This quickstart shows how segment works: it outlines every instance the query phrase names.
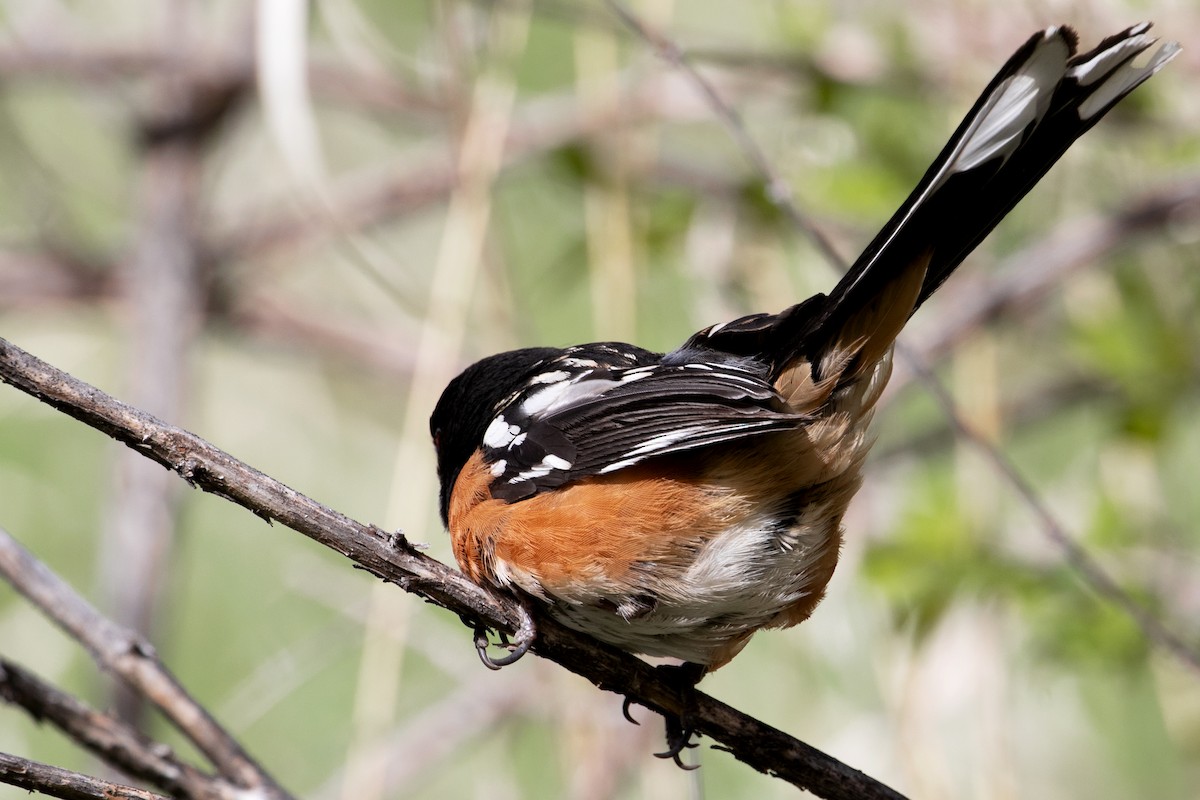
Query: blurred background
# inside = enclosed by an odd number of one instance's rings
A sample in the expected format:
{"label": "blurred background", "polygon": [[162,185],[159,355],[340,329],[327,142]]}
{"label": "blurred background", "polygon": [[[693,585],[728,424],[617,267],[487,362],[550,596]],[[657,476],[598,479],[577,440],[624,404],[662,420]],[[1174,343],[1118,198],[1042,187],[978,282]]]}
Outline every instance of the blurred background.
{"label": "blurred background", "polygon": [[[694,85],[601,3],[344,0],[243,2],[4,0],[0,4],[0,335],[90,383],[196,433],[276,478],[357,519],[397,530],[451,561],[435,508],[436,482],[426,419],[445,381],[476,357],[515,346],[618,339],[667,350],[702,326],[756,310],[774,311],[834,284],[838,272],[770,200],[764,183]],[[1145,17],[1186,51],[1084,138],[915,319],[905,341],[935,367],[967,420],[1009,454],[1066,531],[1164,624],[1200,650],[1200,102],[1200,7],[1191,0],[684,2],[639,0],[631,10],[680,45],[744,122],[811,221],[850,259],[906,195],[995,70],[1037,28],[1073,22],[1085,46]],[[662,747],[660,723],[643,709],[641,728],[621,719],[620,699],[536,658],[494,674],[480,667],[460,620],[368,577],[338,556],[207,494],[15,390],[0,386],[0,524],[107,613],[150,634],[167,663],[287,788],[319,800],[448,797],[791,797],[794,790],[704,747],[701,771],[687,774],[648,755]],[[1150,642],[1125,614],[1088,588],[1029,506],[974,448],[961,443],[928,391],[901,368],[877,418],[878,440],[829,597],[805,626],[763,634],[701,688],[917,798],[1197,798],[1200,784],[1200,674]],[[102,707],[113,707],[165,737],[161,720],[105,682],[85,655],[9,588],[0,584],[0,652]],[[0,750],[82,771],[100,769],[66,739],[0,706]]]}

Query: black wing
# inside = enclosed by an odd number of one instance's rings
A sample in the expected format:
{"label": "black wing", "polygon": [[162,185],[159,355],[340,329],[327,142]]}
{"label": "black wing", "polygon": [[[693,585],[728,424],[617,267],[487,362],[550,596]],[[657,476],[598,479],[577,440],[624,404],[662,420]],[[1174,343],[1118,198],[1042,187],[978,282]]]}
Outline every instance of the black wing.
{"label": "black wing", "polygon": [[545,364],[493,420],[484,435],[483,451],[493,473],[491,496],[512,502],[582,477],[612,473],[656,456],[691,450],[741,438],[798,427],[808,418],[788,411],[774,388],[766,381],[768,366],[744,359],[663,363],[656,355],[652,360],[618,352],[610,347],[584,346],[570,349],[564,355]]}

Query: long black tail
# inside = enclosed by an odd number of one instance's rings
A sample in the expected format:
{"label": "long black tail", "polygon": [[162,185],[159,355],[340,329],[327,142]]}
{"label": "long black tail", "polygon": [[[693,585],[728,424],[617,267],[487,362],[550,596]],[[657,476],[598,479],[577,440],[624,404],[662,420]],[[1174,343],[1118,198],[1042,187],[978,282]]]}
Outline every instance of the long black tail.
{"label": "long black tail", "polygon": [[1130,62],[1158,41],[1147,34],[1150,24],[1142,23],[1103,40],[1094,50],[1075,56],[1078,37],[1069,26],[1053,27],[1034,35],[1001,68],[907,200],[873,240],[826,299],[815,327],[817,350],[863,347],[854,360],[865,366],[884,354],[912,314],[1080,136],[1098,122],[1113,106],[1172,59],[1180,49],[1178,43],[1165,43],[1140,67]]}

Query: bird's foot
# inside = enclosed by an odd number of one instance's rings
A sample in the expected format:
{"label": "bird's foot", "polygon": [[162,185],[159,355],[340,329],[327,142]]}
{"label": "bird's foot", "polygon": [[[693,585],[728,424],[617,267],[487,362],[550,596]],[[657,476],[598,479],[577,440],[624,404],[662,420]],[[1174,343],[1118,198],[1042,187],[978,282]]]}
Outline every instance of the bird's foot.
{"label": "bird's foot", "polygon": [[[707,670],[705,666],[689,662],[678,665],[661,665],[656,668],[672,682],[678,685],[683,701],[683,708],[680,714],[663,712],[667,751],[653,754],[658,758],[671,759],[680,769],[693,770],[699,768],[698,764],[685,764],[681,757],[686,750],[698,746],[691,738],[697,734],[693,719],[693,711],[695,703],[694,688]],[[622,708],[623,717],[634,724],[639,724],[629,713],[633,700],[626,696]]]}
{"label": "bird's foot", "polygon": [[525,602],[519,600],[520,622],[511,642],[503,631],[498,632],[499,646],[509,651],[507,655],[496,657],[491,656],[488,651],[491,644],[486,626],[474,625],[474,645],[484,666],[492,670],[496,670],[514,663],[526,654],[536,639],[537,633],[533,617]]}

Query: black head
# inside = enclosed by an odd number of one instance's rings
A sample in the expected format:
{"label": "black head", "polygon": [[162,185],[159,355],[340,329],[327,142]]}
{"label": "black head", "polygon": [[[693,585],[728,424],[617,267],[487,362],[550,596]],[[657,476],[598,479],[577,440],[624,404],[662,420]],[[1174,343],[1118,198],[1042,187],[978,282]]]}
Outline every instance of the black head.
{"label": "black head", "polygon": [[440,485],[439,508],[443,523],[448,525],[449,501],[456,479],[466,462],[480,445],[487,427],[499,411],[499,405],[523,386],[536,366],[547,359],[562,354],[561,350],[550,348],[527,348],[490,356],[473,364],[452,380],[443,392],[430,418],[430,429],[437,455]]}

